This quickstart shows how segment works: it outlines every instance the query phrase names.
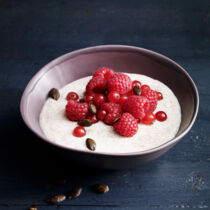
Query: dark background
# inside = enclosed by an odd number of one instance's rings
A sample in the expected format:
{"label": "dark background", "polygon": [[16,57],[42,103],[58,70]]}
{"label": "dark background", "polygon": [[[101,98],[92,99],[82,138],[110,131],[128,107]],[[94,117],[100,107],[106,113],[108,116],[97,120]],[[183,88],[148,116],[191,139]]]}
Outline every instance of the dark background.
{"label": "dark background", "polygon": [[[161,210],[182,209],[210,209],[210,89],[210,39],[210,27],[209,23],[210,15],[210,0],[180,0],[172,1],[161,0],[127,1],[121,0],[91,1],[73,0],[69,1],[49,0],[0,0],[0,123],[1,127],[0,154],[0,209],[7,210],[26,209],[32,204],[37,204],[41,210],[58,209],[143,209]],[[200,96],[200,108],[198,117],[195,124],[187,136],[164,156],[152,162],[132,170],[114,171],[99,170],[81,167],[59,156],[30,132],[25,126],[20,117],[19,108],[20,97],[26,85],[34,74],[44,65],[54,58],[70,51],[89,46],[100,45],[103,44],[119,44],[132,45],[147,48],[163,54],[173,59],[185,68],[194,80],[198,88]],[[45,201],[51,194],[69,191],[74,186],[84,186],[83,194],[77,199],[64,201],[59,207],[47,205]],[[96,195],[87,186],[98,182],[108,183],[111,191],[104,195]],[[63,186],[57,185],[54,180],[58,177],[64,177],[68,180],[68,184]]]}

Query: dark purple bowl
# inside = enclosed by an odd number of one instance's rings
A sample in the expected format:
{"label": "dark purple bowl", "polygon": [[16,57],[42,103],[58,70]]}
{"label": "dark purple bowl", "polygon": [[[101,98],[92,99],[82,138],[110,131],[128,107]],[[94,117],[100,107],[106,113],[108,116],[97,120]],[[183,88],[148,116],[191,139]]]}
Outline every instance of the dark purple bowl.
{"label": "dark purple bowl", "polygon": [[[163,154],[176,144],[191,128],[196,118],[199,105],[199,98],[197,89],[193,81],[186,71],[175,62],[164,56],[149,50],[132,46],[114,45],[105,45],[87,48],[71,52],[57,58],[42,68],[29,82],[21,98],[20,109],[22,117],[27,126],[38,136],[42,139],[55,147],[68,157],[72,159],[93,167],[115,169],[132,167],[145,162],[153,160]],[[116,71],[143,74],[158,80],[164,83],[172,89],[179,101],[182,111],[182,119],[180,128],[175,138],[159,146],[143,152],[112,154],[107,154],[96,152],[83,151],[76,149],[70,149],[52,142],[43,133],[39,124],[39,116],[48,94],[49,90],[54,87],[60,88],[75,80],[92,74],[97,68],[103,66],[108,66]]]}

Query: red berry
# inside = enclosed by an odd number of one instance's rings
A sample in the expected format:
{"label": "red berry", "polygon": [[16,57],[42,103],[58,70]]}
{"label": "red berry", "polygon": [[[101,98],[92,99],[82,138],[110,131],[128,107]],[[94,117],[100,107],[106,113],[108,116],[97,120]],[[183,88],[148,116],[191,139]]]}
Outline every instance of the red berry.
{"label": "red berry", "polygon": [[93,77],[88,83],[86,87],[86,95],[93,95],[97,93],[101,93],[102,91],[106,89],[107,85],[107,80],[105,78],[101,77]]}
{"label": "red berry", "polygon": [[141,82],[140,82],[136,80],[135,79],[132,83],[132,88],[133,90],[134,86],[138,86],[141,87]]}
{"label": "red berry", "polygon": [[158,101],[159,100],[162,100],[163,98],[163,96],[161,92],[156,92],[157,96]]}
{"label": "red berry", "polygon": [[66,100],[77,100],[79,97],[77,93],[73,92],[69,92],[66,97]]}
{"label": "red berry", "polygon": [[85,102],[90,103],[88,102],[93,101],[94,95],[86,95],[85,98]]}
{"label": "red berry", "polygon": [[74,127],[73,134],[75,137],[83,137],[86,133],[86,132],[85,128],[81,126],[77,126],[75,129]]}
{"label": "red berry", "polygon": [[141,121],[141,123],[144,124],[149,125],[153,124],[156,118],[154,114],[149,112],[148,113],[147,112],[145,116]]}
{"label": "red berry", "polygon": [[129,113],[123,113],[121,117],[114,125],[114,130],[119,134],[122,136],[131,137],[137,133],[138,129],[138,125],[136,119]]}
{"label": "red berry", "polygon": [[69,100],[67,103],[66,108],[65,106],[66,116],[70,119],[68,120],[74,121],[78,121],[83,119],[87,116],[89,111],[89,107],[87,103],[80,103],[73,100]]}
{"label": "red berry", "polygon": [[167,114],[166,113],[162,111],[158,111],[155,115],[157,120],[160,121],[165,121],[167,118]]}
{"label": "red berry", "polygon": [[[102,105],[99,111],[100,115],[102,112],[102,111],[106,111],[106,114],[103,120],[106,124],[111,125],[113,124],[117,117],[118,118],[122,113],[122,109],[120,105],[119,104],[108,102],[110,103],[106,103],[102,104]],[[100,119],[102,118],[98,118]],[[97,116],[99,117],[98,115]]]}
{"label": "red berry", "polygon": [[106,97],[102,94],[98,94],[94,97],[93,102],[96,106],[96,107],[100,107],[102,104],[106,102]]}
{"label": "red berry", "polygon": [[111,91],[116,91],[120,94],[124,94],[131,90],[132,88],[132,82],[129,76],[122,73],[116,73],[111,76],[111,77],[108,81],[108,89],[111,93]]}
{"label": "red berry", "polygon": [[142,96],[146,97],[149,101],[150,107],[148,111],[149,112],[153,112],[156,108],[158,100],[157,99],[157,95],[155,91],[151,89],[144,89],[141,94],[141,96]]}
{"label": "red berry", "polygon": [[122,106],[124,103],[128,98],[128,96],[126,95],[121,95],[119,100],[118,103]]}
{"label": "red berry", "polygon": [[115,72],[111,69],[104,67],[102,67],[98,69],[93,75],[93,77],[104,77],[105,79],[109,79],[114,73]]}
{"label": "red berry", "polygon": [[94,115],[92,114],[88,116],[88,117],[86,118],[90,120],[94,123],[98,122],[98,120],[96,116],[97,115]]}
{"label": "red berry", "polygon": [[131,97],[130,95],[123,105],[123,110],[130,113],[131,114],[137,119],[142,119],[145,115],[149,108],[149,103],[148,99],[142,96],[132,95]]}
{"label": "red berry", "polygon": [[97,118],[102,121],[103,121],[105,117],[107,114],[108,113],[104,110],[99,110],[97,113]]}
{"label": "red berry", "polygon": [[109,102],[111,102],[115,103],[119,101],[120,99],[120,94],[116,91],[112,91],[108,94],[108,98]]}
{"label": "red berry", "polygon": [[151,88],[147,85],[142,85],[141,88],[142,92],[143,91],[147,89],[149,89]]}

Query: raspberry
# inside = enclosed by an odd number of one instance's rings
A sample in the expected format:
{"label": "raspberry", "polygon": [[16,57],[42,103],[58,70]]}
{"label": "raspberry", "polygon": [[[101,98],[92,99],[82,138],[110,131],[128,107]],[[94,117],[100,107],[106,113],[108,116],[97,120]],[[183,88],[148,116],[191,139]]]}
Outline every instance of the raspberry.
{"label": "raspberry", "polygon": [[111,93],[111,91],[116,91],[120,94],[124,94],[128,92],[132,89],[132,82],[129,76],[122,73],[116,73],[114,74],[113,74],[111,78],[108,81],[108,89]]}
{"label": "raspberry", "polygon": [[[104,120],[105,123],[109,125],[113,124],[117,117],[119,117],[122,113],[122,109],[120,105],[115,103],[106,103],[102,104],[100,109],[98,113],[98,114],[103,112],[104,114],[106,111],[106,114],[103,120]],[[98,116],[99,118],[101,117],[99,116]]]}
{"label": "raspberry", "polygon": [[113,70],[106,67],[102,67],[98,69],[93,75],[93,77],[103,77],[107,79],[109,79],[114,73],[114,71]]}
{"label": "raspberry", "polygon": [[137,133],[138,129],[138,125],[136,119],[129,113],[123,113],[121,117],[114,125],[114,130],[119,134],[122,136],[131,137]]}
{"label": "raspberry", "polygon": [[93,77],[88,83],[86,87],[86,95],[94,95],[95,93],[99,93],[106,89],[107,85],[107,80],[105,78],[101,77]]}
{"label": "raspberry", "polygon": [[66,106],[66,116],[70,119],[68,120],[74,121],[78,121],[84,119],[88,114],[89,107],[87,103],[79,103],[73,100],[69,100]]}
{"label": "raspberry", "polygon": [[148,111],[149,112],[153,112],[156,108],[158,99],[157,94],[154,90],[150,89],[144,89],[141,94],[142,96],[146,97],[149,101],[150,107]]}
{"label": "raspberry", "polygon": [[148,99],[142,96],[130,95],[127,100],[124,102],[123,106],[123,110],[130,113],[131,114],[137,119],[142,119],[145,115],[149,108],[149,103]]}

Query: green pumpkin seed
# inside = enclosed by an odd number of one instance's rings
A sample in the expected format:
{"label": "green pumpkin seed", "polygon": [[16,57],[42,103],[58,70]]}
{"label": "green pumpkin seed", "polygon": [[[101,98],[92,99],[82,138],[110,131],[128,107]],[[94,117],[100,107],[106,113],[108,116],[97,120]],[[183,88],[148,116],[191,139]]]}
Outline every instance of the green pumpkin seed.
{"label": "green pumpkin seed", "polygon": [[33,205],[29,207],[29,210],[38,210],[38,207],[35,205]]}
{"label": "green pumpkin seed", "polygon": [[92,125],[93,123],[91,120],[87,119],[83,119],[79,121],[78,120],[78,125],[83,126],[84,126],[88,127]]}
{"label": "green pumpkin seed", "polygon": [[86,145],[89,150],[94,151],[95,151],[96,147],[96,142],[92,139],[91,138],[87,138],[86,141]]}
{"label": "green pumpkin seed", "polygon": [[78,198],[76,197],[80,196],[81,192],[82,194],[82,189],[83,188],[80,187],[72,189],[69,193],[69,199]]}
{"label": "green pumpkin seed", "polygon": [[58,194],[56,195],[55,195],[51,197],[47,200],[48,203],[55,204],[59,203],[65,200],[66,198],[67,197],[63,194]]}
{"label": "green pumpkin seed", "polygon": [[109,189],[108,185],[102,184],[97,184],[93,186],[93,190],[97,193],[106,193],[110,190]]}
{"label": "green pumpkin seed", "polygon": [[95,105],[94,105],[92,101],[90,102],[89,103],[89,110],[92,114],[96,114],[97,113],[97,109]]}
{"label": "green pumpkin seed", "polygon": [[141,88],[140,87],[136,85],[136,86],[133,87],[133,90],[134,94],[140,96],[141,94]]}
{"label": "green pumpkin seed", "polygon": [[60,96],[60,94],[58,90],[59,89],[53,88],[49,91],[48,96],[56,100],[58,100]]}
{"label": "green pumpkin seed", "polygon": [[117,123],[121,117],[122,116],[117,116],[119,117],[115,118],[114,123]]}

